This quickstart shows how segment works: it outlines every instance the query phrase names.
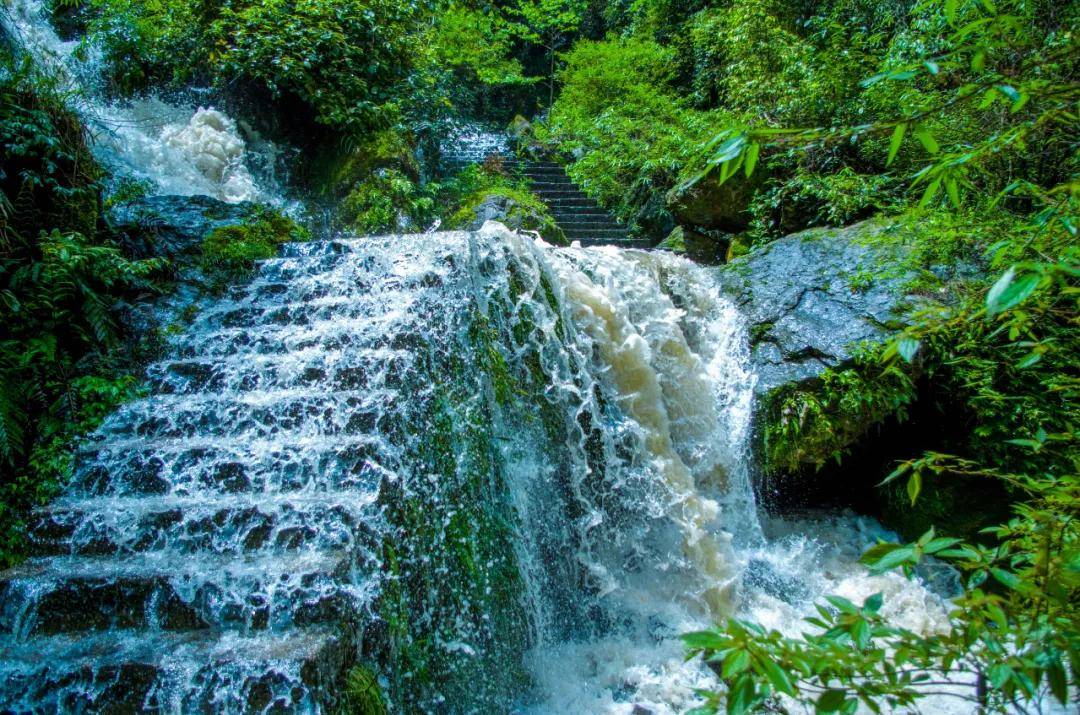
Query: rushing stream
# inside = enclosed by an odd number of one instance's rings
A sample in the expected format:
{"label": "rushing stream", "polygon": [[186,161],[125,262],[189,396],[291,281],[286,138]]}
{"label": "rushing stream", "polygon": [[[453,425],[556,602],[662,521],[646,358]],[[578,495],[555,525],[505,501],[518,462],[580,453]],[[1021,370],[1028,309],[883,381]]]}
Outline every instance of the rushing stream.
{"label": "rushing stream", "polygon": [[[80,449],[75,482],[59,501],[36,516],[31,536],[35,556],[0,585],[0,711],[112,711],[124,705],[167,712],[317,712],[336,696],[342,672],[359,661],[372,669],[395,710],[436,712],[675,713],[695,705],[695,689],[716,686],[710,670],[686,659],[677,635],[733,613],[796,634],[815,599],[834,592],[856,600],[883,591],[885,615],[908,628],[929,633],[944,626],[944,602],[922,583],[891,575],[870,578],[856,562],[861,550],[887,534],[870,520],[840,513],[766,518],[755,504],[748,448],[754,382],[742,319],[705,270],[671,254],[609,248],[555,248],[490,223],[479,232],[377,237],[342,237],[288,246],[281,257],[263,262],[252,281],[204,304],[184,334],[172,338],[168,357],[147,368],[148,395],[118,410]],[[179,108],[154,99],[113,106],[85,93],[80,111],[111,124],[97,145],[103,160],[126,175],[149,179],[160,193],[207,194],[227,200],[270,198],[255,156],[231,119],[212,109]],[[39,2],[16,0],[6,24],[63,65],[71,53],[40,17]]]}

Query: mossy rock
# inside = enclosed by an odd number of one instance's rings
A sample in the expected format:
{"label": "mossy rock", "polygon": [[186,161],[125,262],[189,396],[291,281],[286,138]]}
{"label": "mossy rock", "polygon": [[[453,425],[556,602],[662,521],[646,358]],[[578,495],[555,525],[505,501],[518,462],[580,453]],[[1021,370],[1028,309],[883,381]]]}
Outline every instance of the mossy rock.
{"label": "mossy rock", "polygon": [[370,178],[372,174],[380,170],[394,171],[414,182],[420,179],[420,166],[416,156],[416,140],[408,134],[395,129],[388,129],[371,134],[363,143],[353,146],[345,146],[337,139],[317,150],[311,163],[309,182],[316,194],[325,196],[342,197]]}
{"label": "mossy rock", "polygon": [[715,265],[724,263],[727,255],[730,238],[725,235],[707,235],[678,225],[657,247],[666,250],[682,255],[698,263],[709,265]]}
{"label": "mossy rock", "polygon": [[288,242],[306,240],[310,237],[307,231],[289,217],[271,209],[256,207],[243,223],[223,226],[214,229],[202,242],[202,266],[208,272],[225,277],[241,275],[251,271],[256,261],[270,258],[276,255],[281,245]]}
{"label": "mossy rock", "polygon": [[737,233],[747,228],[750,220],[748,209],[755,193],[764,181],[764,173],[758,171],[750,178],[738,174],[721,183],[717,174],[708,175],[690,187],[678,187],[667,194],[667,207],[680,225]]}
{"label": "mossy rock", "polygon": [[465,198],[464,205],[448,219],[448,228],[467,230],[478,230],[488,221],[500,222],[512,230],[536,231],[549,243],[557,245],[569,245],[566,236],[540,199],[526,190],[506,187],[495,187],[477,192]]}

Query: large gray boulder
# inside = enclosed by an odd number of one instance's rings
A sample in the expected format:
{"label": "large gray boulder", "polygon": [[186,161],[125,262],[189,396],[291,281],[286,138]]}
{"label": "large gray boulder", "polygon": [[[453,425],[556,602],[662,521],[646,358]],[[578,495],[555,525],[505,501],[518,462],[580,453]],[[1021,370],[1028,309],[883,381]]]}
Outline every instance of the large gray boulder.
{"label": "large gray boulder", "polygon": [[814,379],[827,369],[850,361],[853,348],[862,341],[881,341],[902,326],[903,307],[910,302],[910,282],[914,272],[903,267],[901,243],[881,235],[891,227],[885,222],[866,222],[842,229],[814,229],[781,238],[715,270],[725,293],[735,300],[747,318],[754,366],[758,375],[757,393],[764,396],[782,385]]}

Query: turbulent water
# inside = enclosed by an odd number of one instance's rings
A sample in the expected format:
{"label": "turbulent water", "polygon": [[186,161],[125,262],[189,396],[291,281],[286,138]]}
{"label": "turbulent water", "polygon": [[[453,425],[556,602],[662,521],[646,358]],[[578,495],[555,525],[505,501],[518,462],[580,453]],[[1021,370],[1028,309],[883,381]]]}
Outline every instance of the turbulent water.
{"label": "turbulent water", "polygon": [[99,66],[94,47],[84,47],[79,40],[63,41],[47,21],[46,3],[41,0],[10,0],[0,11],[3,29],[32,56],[37,66],[61,77],[74,105],[95,138],[94,149],[100,161],[116,175],[149,183],[155,193],[182,195],[207,195],[232,203],[243,201],[277,202],[276,168],[278,149],[252,131],[241,132],[235,121],[212,107],[171,103],[152,95],[122,102],[109,101],[100,85]]}
{"label": "turbulent water", "polygon": [[[380,687],[400,711],[562,713],[675,713],[691,708],[716,679],[699,661],[686,661],[678,635],[733,613],[796,634],[818,598],[834,592],[857,601],[883,591],[885,616],[917,632],[944,628],[946,603],[921,581],[867,576],[856,560],[863,549],[887,534],[872,521],[845,514],[809,514],[797,519],[764,518],[755,504],[748,447],[754,382],[742,319],[705,271],[671,254],[609,248],[555,248],[489,224],[480,232],[378,237],[345,237],[288,246],[281,257],[263,262],[253,281],[203,305],[163,360],[147,368],[147,395],[115,412],[81,449],[74,484],[57,503],[35,515],[30,528],[35,559],[0,579],[0,711],[112,711],[124,706],[164,711],[318,712],[341,692],[340,673],[358,661],[377,674]],[[116,106],[96,97],[89,66],[49,29],[37,1],[15,0],[5,22],[36,54],[85,88],[78,108],[101,133],[98,152],[115,170],[150,181],[158,193],[207,194],[231,201],[266,198],[273,193],[257,159],[271,155],[216,109],[174,106],[153,98]]]}

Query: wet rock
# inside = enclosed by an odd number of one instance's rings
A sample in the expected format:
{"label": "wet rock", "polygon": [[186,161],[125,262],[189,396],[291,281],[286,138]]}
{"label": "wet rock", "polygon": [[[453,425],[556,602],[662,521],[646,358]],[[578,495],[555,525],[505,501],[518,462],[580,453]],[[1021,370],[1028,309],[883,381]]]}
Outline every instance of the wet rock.
{"label": "wet rock", "polygon": [[700,264],[715,265],[723,263],[727,255],[731,238],[729,234],[715,231],[699,232],[677,225],[657,247],[684,255],[688,258]]}
{"label": "wet rock", "polygon": [[149,196],[115,206],[109,212],[108,219],[116,230],[124,236],[124,246],[130,254],[138,258],[157,257],[171,258],[196,253],[206,235],[218,228],[242,223],[253,207],[247,203],[230,204],[205,196]]}
{"label": "wet rock", "polygon": [[484,196],[472,209],[471,215],[463,224],[457,216],[455,228],[466,230],[480,230],[487,221],[496,221],[515,231],[522,230],[537,231],[549,242],[564,244],[566,239],[563,233],[548,216],[529,206],[523,205],[511,197],[495,193]]}
{"label": "wet rock", "polygon": [[862,341],[881,341],[902,325],[903,308],[912,300],[907,287],[913,272],[900,268],[901,244],[877,239],[889,226],[883,222],[867,222],[841,229],[815,229],[784,237],[749,253],[716,271],[724,291],[735,300],[747,317],[754,366],[759,377],[757,392],[763,395],[785,384],[813,379],[826,370],[851,360],[853,348]]}
{"label": "wet rock", "polygon": [[759,172],[749,179],[738,174],[721,184],[717,174],[706,177],[691,187],[678,187],[667,194],[667,206],[679,224],[734,233],[747,228],[750,216],[747,210],[757,188],[764,179],[764,174]]}

